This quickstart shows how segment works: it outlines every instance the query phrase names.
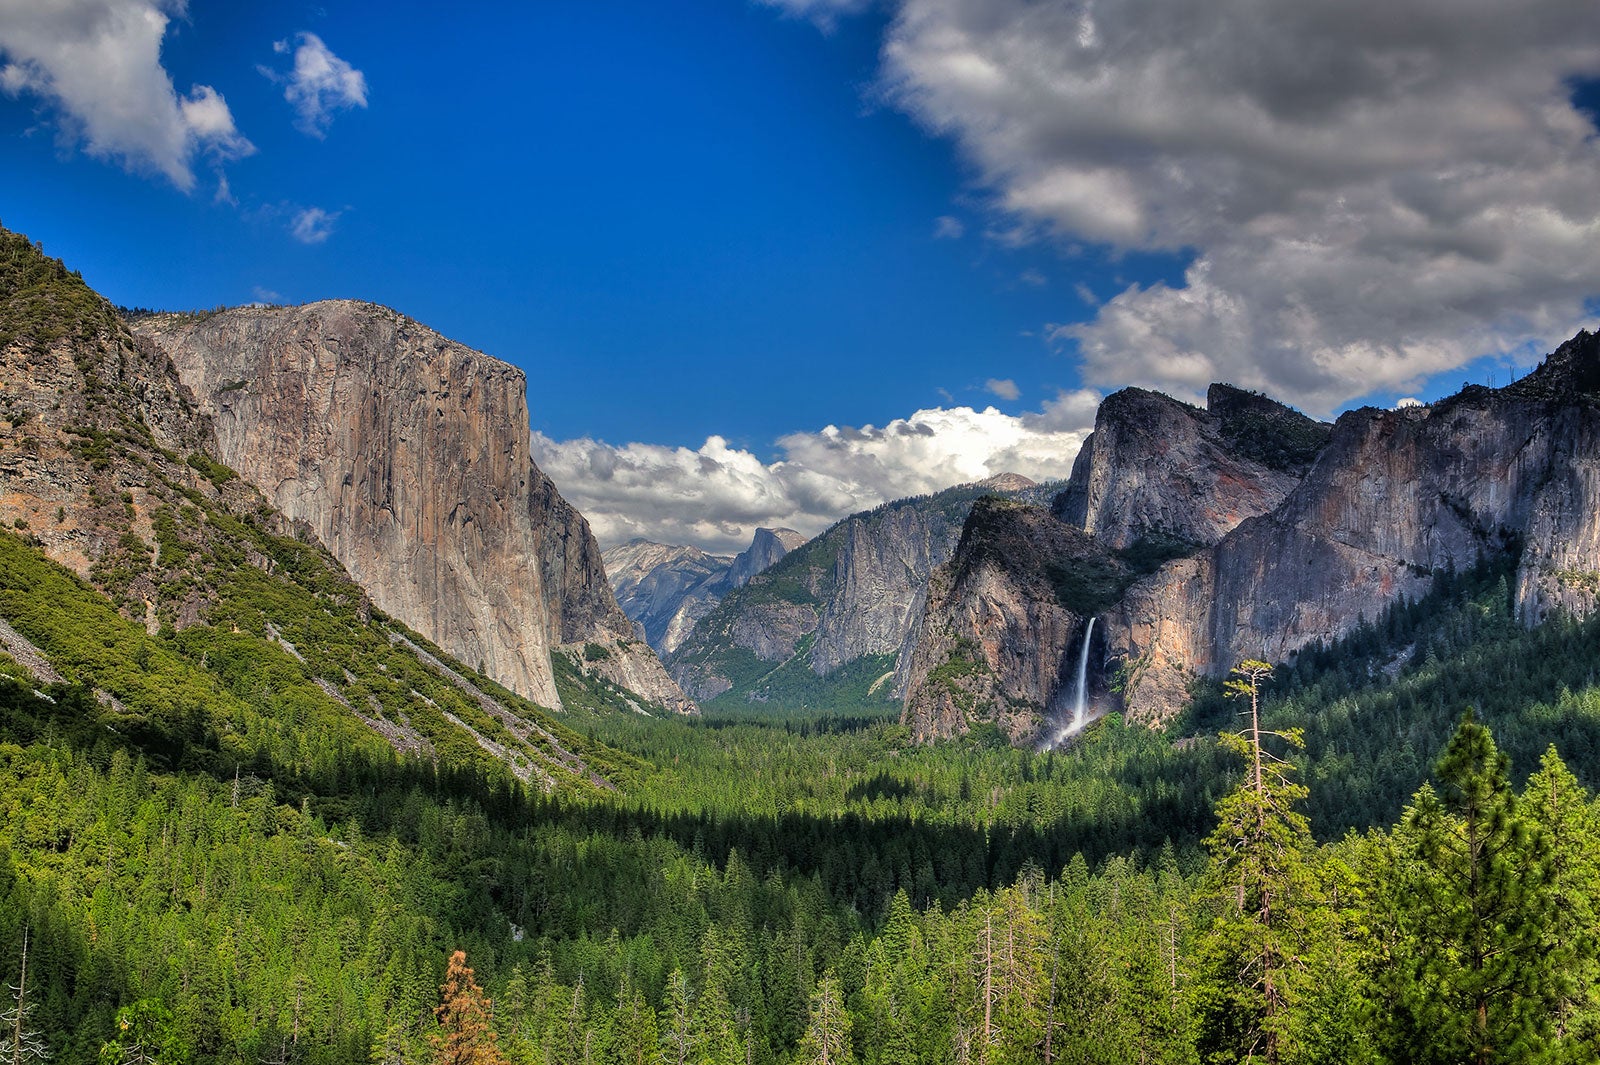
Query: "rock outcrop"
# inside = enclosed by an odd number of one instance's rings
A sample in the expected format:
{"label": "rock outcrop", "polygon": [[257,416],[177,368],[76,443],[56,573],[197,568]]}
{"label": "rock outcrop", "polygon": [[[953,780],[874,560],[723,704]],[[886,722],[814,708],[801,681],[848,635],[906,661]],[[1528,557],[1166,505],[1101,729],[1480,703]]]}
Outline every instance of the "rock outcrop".
{"label": "rock outcrop", "polygon": [[734,558],[730,564],[727,577],[730,589],[742,587],[759,574],[764,572],[806,541],[806,537],[794,530],[785,528],[773,529],[761,527],[756,529],[750,546]]}
{"label": "rock outcrop", "polygon": [[1501,390],[1473,387],[1431,406],[1393,410],[1361,409],[1342,416],[1316,465],[1278,509],[1245,523],[1196,560],[1164,569],[1131,594],[1109,623],[1109,653],[1139,664],[1126,704],[1131,717],[1159,723],[1175,713],[1181,673],[1220,674],[1244,656],[1282,662],[1312,641],[1336,639],[1401,596],[1426,593],[1435,570],[1468,568],[1486,556],[1521,553],[1514,592],[1524,622],[1535,624],[1557,609],[1581,615],[1594,610],[1600,575],[1600,342],[1586,332],[1567,343],[1531,376]]}
{"label": "rock outcrop", "polygon": [[[1065,528],[1088,534],[1124,570],[1117,593],[1091,610],[1098,619],[1092,660],[1098,676],[1121,672],[1119,707],[1132,719],[1161,725],[1181,708],[1194,675],[1219,675],[1245,657],[1284,662],[1313,641],[1334,641],[1403,595],[1424,595],[1438,571],[1468,568],[1487,556],[1519,559],[1514,592],[1522,620],[1533,625],[1557,610],[1587,614],[1600,594],[1600,340],[1581,332],[1526,378],[1500,390],[1472,387],[1430,406],[1349,411],[1330,428],[1255,395],[1213,385],[1204,413],[1148,392],[1129,390],[1109,397],[1053,513]],[[1012,518],[1028,528],[1025,552],[996,574],[966,566],[939,574],[920,628],[907,694],[907,715],[920,736],[942,736],[972,720],[995,719],[1014,733],[1020,706],[1052,706],[1037,676],[1000,668],[1001,657],[984,657],[994,681],[961,717],[931,684],[955,657],[952,639],[981,646],[979,618],[1004,614],[1006,636],[1030,647],[1049,676],[1081,642],[1081,632],[1065,629],[1058,607],[1037,591],[1040,552],[1077,549],[1082,584],[1104,587],[1105,559],[1040,530],[1041,518]],[[1013,614],[1033,602],[1037,616],[1020,622]],[[989,515],[990,539],[1002,524]]]}
{"label": "rock outcrop", "polygon": [[1201,546],[1214,543],[1243,520],[1274,510],[1298,483],[1328,435],[1329,428],[1271,400],[1224,385],[1212,385],[1204,411],[1155,392],[1129,387],[1106,398],[1097,414],[1095,429],[1080,451],[1067,486],[1053,505],[1058,517],[1115,550],[1130,548],[1141,539],[1158,538],[1171,543]]}
{"label": "rock outcrop", "polygon": [[[414,632],[372,608],[371,600],[301,522],[282,515],[255,487],[218,459],[214,429],[160,347],[130,331],[117,312],[72,273],[22,236],[0,229],[0,523],[8,529],[0,647],[42,682],[82,683],[95,693],[102,726],[159,759],[190,741],[209,758],[257,763],[269,734],[285,769],[337,748],[358,759],[383,749],[452,765],[501,762],[515,778],[548,791],[611,789],[601,770],[613,753],[568,732],[546,712],[417,642]],[[597,701],[620,705],[602,685],[577,680]],[[51,592],[62,575],[54,562],[86,583]],[[90,624],[73,611],[100,611]]]}
{"label": "rock outcrop", "polygon": [[678,646],[696,622],[720,600],[732,557],[712,555],[692,546],[672,546],[636,538],[602,552],[605,569],[621,610],[634,621],[637,631],[659,654],[667,655]]}
{"label": "rock outcrop", "polygon": [[605,578],[599,549],[586,523],[530,459],[525,377],[515,368],[458,344],[393,311],[367,303],[337,300],[284,309],[240,308],[203,316],[155,315],[138,320],[137,329],[165,351],[214,424],[219,457],[262,490],[276,508],[307,525],[381,608],[501,683],[545,706],[560,707],[550,654],[600,644],[606,653],[573,653],[573,660],[646,698],[680,711],[692,708],[617,605]]}
{"label": "rock outcrop", "polygon": [[1014,743],[1036,736],[1045,722],[1061,718],[1075,694],[1075,658],[1064,651],[1082,639],[1087,619],[1123,588],[1129,568],[1094,539],[1060,521],[1043,508],[988,497],[975,503],[952,560],[935,571],[929,583],[923,625],[906,660],[906,696],[902,717],[919,743],[964,732],[981,719],[995,722]]}

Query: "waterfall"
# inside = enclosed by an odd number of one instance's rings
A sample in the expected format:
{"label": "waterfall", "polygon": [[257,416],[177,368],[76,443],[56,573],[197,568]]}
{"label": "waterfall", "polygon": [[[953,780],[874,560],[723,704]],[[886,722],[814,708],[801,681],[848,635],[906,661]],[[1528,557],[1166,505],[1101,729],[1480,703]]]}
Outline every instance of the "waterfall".
{"label": "waterfall", "polygon": [[1087,724],[1088,709],[1087,704],[1087,670],[1095,618],[1091,617],[1086,628],[1078,663],[1074,710],[1069,732],[1077,732]]}
{"label": "waterfall", "polygon": [[1088,723],[1087,670],[1095,619],[1091,617],[1085,629],[1082,646],[1079,655],[1071,718],[1060,726],[1043,742],[1042,749],[1047,750],[1060,746],[1083,729]]}

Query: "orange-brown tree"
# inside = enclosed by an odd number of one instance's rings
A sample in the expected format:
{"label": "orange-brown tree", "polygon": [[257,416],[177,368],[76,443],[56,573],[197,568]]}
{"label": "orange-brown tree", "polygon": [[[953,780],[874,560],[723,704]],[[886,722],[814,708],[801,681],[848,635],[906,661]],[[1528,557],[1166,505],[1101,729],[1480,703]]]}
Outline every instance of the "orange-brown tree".
{"label": "orange-brown tree", "polygon": [[441,990],[441,1001],[434,1011],[440,1030],[430,1036],[436,1065],[506,1065],[506,1060],[497,1047],[493,1026],[492,1003],[476,982],[473,969],[467,966],[465,952],[458,949],[452,954]]}

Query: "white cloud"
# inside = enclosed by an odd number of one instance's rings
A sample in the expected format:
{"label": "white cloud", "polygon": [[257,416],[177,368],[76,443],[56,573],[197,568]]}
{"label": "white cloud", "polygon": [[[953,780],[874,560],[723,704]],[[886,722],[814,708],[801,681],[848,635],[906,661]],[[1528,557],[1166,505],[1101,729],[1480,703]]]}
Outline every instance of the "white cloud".
{"label": "white cloud", "polygon": [[342,212],[330,212],[318,207],[310,207],[298,211],[290,222],[289,231],[294,238],[302,243],[310,245],[323,243],[332,235],[334,225]]}
{"label": "white cloud", "polygon": [[1017,400],[1020,396],[1020,390],[1013,379],[997,379],[991,378],[985,381],[984,387],[986,391],[999,398],[1011,401]]}
{"label": "white cloud", "polygon": [[1263,5],[1250,0],[1137,0],[1113,5],[1084,0],[900,0],[884,47],[883,90],[930,130],[953,139],[992,194],[997,238],[1013,241],[1090,239],[1119,249],[1168,250],[1192,257],[1181,283],[1125,286],[1089,320],[1054,332],[1079,348],[1086,381],[1103,386],[1138,383],[1192,395],[1218,379],[1275,393],[1321,414],[1368,392],[1409,390],[1427,376],[1530,343],[1545,350],[1585,322],[1584,301],[1600,291],[1600,137],[1569,99],[1572,80],[1600,74],[1600,8],[1590,0],[1414,0],[1311,0]]}
{"label": "white cloud", "polygon": [[690,543],[712,551],[737,551],[747,547],[756,526],[787,526],[813,536],[843,516],[885,502],[1013,471],[1039,480],[1065,478],[1084,436],[1091,427],[1100,396],[1088,390],[1060,395],[1041,410],[1017,417],[989,408],[954,407],[923,410],[879,428],[827,427],[820,431],[786,435],[777,442],[784,457],[770,464],[714,435],[696,450],[637,443],[618,446],[588,439],[555,441],[535,432],[532,439],[535,460],[587,519],[604,545],[639,536],[666,543]]}
{"label": "white cloud", "polygon": [[1030,268],[1023,271],[1018,278],[1019,282],[1032,287],[1044,287],[1049,281],[1044,274],[1036,269]]}
{"label": "white cloud", "polygon": [[965,224],[958,218],[949,215],[936,217],[933,235],[935,239],[959,239],[965,234]]}
{"label": "white cloud", "polygon": [[0,69],[0,88],[12,95],[35,94],[55,109],[60,137],[65,147],[82,143],[89,156],[116,161],[132,172],[161,174],[186,193],[196,185],[193,163],[198,153],[218,164],[253,153],[255,147],[240,134],[223,96],[210,86],[197,85],[180,97],[159,56],[171,15],[184,15],[183,0],[74,0],[67,2],[0,0],[0,50],[6,62]]}
{"label": "white cloud", "polygon": [[[336,110],[367,107],[367,85],[364,73],[333,53],[317,35],[307,32],[296,34],[292,69],[285,74],[263,66],[259,71],[272,80],[285,83],[284,98],[297,110],[297,128],[312,136],[323,138]],[[291,50],[290,41],[275,41],[274,52],[287,55]]]}
{"label": "white cloud", "polygon": [[831,30],[839,16],[857,14],[873,6],[875,0],[757,0],[765,6],[777,8],[793,16],[809,19],[825,30]]}

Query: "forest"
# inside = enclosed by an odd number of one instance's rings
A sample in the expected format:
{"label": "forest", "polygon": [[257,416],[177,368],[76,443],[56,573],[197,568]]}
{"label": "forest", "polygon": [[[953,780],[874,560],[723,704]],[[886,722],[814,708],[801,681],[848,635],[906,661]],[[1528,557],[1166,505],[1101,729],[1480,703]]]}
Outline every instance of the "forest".
{"label": "forest", "polygon": [[[287,656],[246,607],[272,602],[263,586],[238,593],[233,636],[204,626],[147,636],[14,534],[0,534],[0,612],[73,674],[50,685],[5,659],[0,697],[0,974],[7,986],[0,1054],[8,1062],[605,1063],[1436,1062],[1591,1061],[1600,1055],[1600,1004],[1595,999],[1600,811],[1593,794],[1600,707],[1593,655],[1600,623],[1560,619],[1529,631],[1513,621],[1504,563],[1439,576],[1429,597],[1401,602],[1336,645],[1309,649],[1291,669],[1244,663],[1230,681],[1200,688],[1186,718],[1164,734],[1105,718],[1068,749],[1014,750],[992,729],[926,748],[883,711],[659,719],[619,710],[564,670],[569,709],[549,726],[617,785],[534,788],[491,759],[401,757],[294,693],[313,667]],[[321,635],[365,676],[415,666],[358,639]],[[108,685],[149,706],[108,708],[96,691]],[[295,638],[293,601],[276,603],[287,638]]]}

